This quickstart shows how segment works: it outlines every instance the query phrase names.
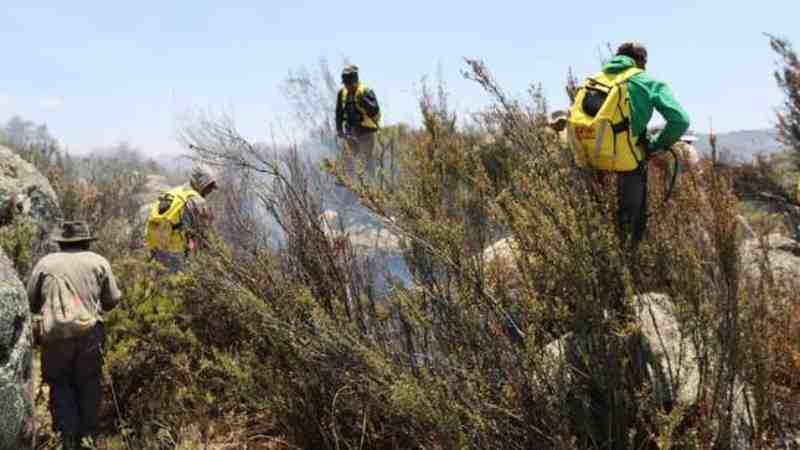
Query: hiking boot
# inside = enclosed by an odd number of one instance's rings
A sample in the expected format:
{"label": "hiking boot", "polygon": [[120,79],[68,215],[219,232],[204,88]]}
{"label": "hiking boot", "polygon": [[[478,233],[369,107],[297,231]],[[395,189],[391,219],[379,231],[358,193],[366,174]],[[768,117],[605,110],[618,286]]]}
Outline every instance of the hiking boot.
{"label": "hiking boot", "polygon": [[77,434],[71,433],[65,433],[61,435],[61,450],[80,450],[80,438]]}
{"label": "hiking boot", "polygon": [[94,440],[91,436],[82,436],[78,438],[78,443],[77,450],[91,450],[96,448],[96,444]]}

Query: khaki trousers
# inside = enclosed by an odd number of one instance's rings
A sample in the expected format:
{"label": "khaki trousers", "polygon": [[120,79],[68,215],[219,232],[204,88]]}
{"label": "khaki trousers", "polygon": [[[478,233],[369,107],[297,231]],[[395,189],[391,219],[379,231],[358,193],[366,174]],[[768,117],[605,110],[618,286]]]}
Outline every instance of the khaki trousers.
{"label": "khaki trousers", "polygon": [[368,132],[354,133],[348,140],[349,152],[346,151],[345,157],[346,169],[350,175],[355,175],[355,162],[358,161],[363,165],[368,176],[373,176],[376,170],[377,164],[375,152],[376,154],[377,132]]}

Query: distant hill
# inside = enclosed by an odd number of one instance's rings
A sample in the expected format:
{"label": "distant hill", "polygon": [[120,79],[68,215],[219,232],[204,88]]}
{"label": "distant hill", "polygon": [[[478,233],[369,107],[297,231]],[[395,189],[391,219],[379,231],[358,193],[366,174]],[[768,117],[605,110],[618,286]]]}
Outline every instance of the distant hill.
{"label": "distant hill", "polygon": [[[776,130],[772,129],[761,129],[757,130],[744,130],[717,134],[717,147],[721,154],[740,161],[750,161],[759,153],[766,155],[776,153],[783,149],[783,145],[777,140],[778,136]],[[709,155],[711,150],[708,137],[708,134],[698,133],[698,140],[695,144],[696,148],[704,155]]]}

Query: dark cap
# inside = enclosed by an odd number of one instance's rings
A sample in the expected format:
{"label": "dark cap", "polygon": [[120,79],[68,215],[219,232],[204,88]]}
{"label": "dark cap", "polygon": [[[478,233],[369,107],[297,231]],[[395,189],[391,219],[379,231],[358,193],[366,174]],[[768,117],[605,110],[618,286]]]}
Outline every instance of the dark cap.
{"label": "dark cap", "polygon": [[87,224],[82,221],[66,221],[61,223],[58,229],[51,234],[51,239],[56,242],[63,243],[93,241],[97,239],[92,234]]}
{"label": "dark cap", "polygon": [[357,75],[359,71],[358,67],[355,65],[350,64],[352,65],[348,65],[343,68],[342,73],[343,76],[348,75]]}

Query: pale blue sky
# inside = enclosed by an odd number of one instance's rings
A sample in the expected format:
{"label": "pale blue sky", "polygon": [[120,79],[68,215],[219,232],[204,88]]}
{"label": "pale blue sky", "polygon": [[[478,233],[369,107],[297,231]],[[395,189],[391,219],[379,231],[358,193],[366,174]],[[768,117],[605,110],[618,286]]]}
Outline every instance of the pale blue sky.
{"label": "pale blue sky", "polygon": [[632,39],[641,40],[650,49],[649,73],[668,82],[693,119],[694,128],[705,131],[711,116],[718,130],[770,127],[781,97],[772,77],[774,58],[762,31],[788,37],[800,50],[800,0],[763,0],[758,2],[706,1],[621,2],[602,15],[604,3],[511,1],[436,1],[407,0],[396,2],[351,0],[340,2],[311,0],[261,1],[55,1],[47,2],[4,0],[0,13],[0,39],[4,55],[0,79],[0,121],[14,114],[49,125],[53,133],[75,152],[126,140],[150,153],[181,151],[175,137],[178,118],[190,108],[232,112],[243,131],[252,138],[267,139],[271,128],[288,135],[288,107],[279,88],[290,70],[327,58],[337,73],[345,56],[361,67],[362,79],[374,88],[384,109],[387,122],[418,120],[415,85],[424,74],[435,76],[440,66],[452,95],[452,104],[462,111],[476,111],[487,100],[480,90],[460,76],[464,56],[484,59],[504,88],[512,94],[522,94],[530,83],[541,83],[554,107],[564,106],[563,82],[569,65],[581,77],[597,70],[601,46]]}

